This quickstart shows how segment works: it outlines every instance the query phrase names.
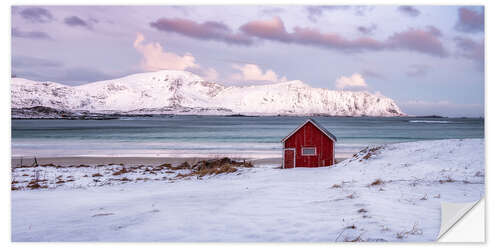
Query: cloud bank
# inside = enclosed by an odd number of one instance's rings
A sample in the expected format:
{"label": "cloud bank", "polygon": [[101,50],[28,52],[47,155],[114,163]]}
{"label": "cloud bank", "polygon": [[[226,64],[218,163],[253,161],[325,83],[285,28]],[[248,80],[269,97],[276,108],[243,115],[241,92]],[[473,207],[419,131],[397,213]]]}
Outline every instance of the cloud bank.
{"label": "cloud bank", "polygon": [[[275,17],[271,19],[257,20],[247,22],[239,27],[239,32],[234,32],[225,24],[220,22],[208,21],[201,23],[195,22],[191,20],[178,18],[161,18],[154,22],[150,22],[150,26],[160,31],[177,33],[192,38],[202,40],[211,40],[223,42],[229,44],[249,46],[255,44],[254,38],[291,44],[298,44],[306,46],[312,46],[343,51],[348,53],[367,51],[392,50],[399,50],[401,49],[413,51],[439,57],[446,57],[448,54],[441,41],[441,31],[432,25],[425,28],[410,28],[404,31],[396,32],[385,40],[378,40],[368,37],[364,37],[353,39],[349,39],[337,33],[332,32],[326,33],[313,28],[296,26],[291,33],[287,31],[284,23],[280,17]],[[368,35],[376,29],[376,24],[368,27],[361,27],[357,29],[366,35]]]}
{"label": "cloud bank", "polygon": [[395,33],[386,40],[381,41],[366,37],[354,39],[347,39],[336,33],[323,33],[318,30],[311,28],[295,27],[293,32],[287,32],[283,22],[278,16],[270,20],[262,20],[249,22],[240,27],[240,30],[247,35],[263,39],[296,44],[317,46],[327,48],[351,52],[403,49],[440,57],[446,57],[448,54],[440,40],[441,34],[440,30],[433,26],[429,26],[424,29],[411,28],[405,31]]}

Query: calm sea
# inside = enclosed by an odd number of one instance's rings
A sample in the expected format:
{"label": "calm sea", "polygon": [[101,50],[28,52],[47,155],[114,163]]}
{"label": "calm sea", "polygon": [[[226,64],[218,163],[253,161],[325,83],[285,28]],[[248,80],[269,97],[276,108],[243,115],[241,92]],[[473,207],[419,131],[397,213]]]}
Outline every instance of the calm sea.
{"label": "calm sea", "polygon": [[[167,157],[214,156],[248,157],[261,158],[281,156],[281,139],[305,121],[306,117],[232,117],[210,116],[171,116],[173,117],[131,118],[116,120],[12,120],[12,156],[36,156],[40,157],[71,156],[161,156]],[[337,157],[348,156],[367,145],[427,140],[458,138],[484,138],[484,119],[448,118],[386,118],[316,117],[315,119],[339,138],[336,150]]]}

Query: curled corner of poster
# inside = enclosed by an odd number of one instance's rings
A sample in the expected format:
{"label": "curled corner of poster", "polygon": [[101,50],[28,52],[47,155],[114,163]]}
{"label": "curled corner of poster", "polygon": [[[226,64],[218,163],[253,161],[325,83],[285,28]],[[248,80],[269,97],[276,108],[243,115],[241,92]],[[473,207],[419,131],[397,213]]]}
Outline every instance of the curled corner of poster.
{"label": "curled corner of poster", "polygon": [[480,243],[485,242],[485,211],[484,198],[475,202],[465,203],[457,203],[441,202],[441,226],[437,241],[440,242],[465,242]]}

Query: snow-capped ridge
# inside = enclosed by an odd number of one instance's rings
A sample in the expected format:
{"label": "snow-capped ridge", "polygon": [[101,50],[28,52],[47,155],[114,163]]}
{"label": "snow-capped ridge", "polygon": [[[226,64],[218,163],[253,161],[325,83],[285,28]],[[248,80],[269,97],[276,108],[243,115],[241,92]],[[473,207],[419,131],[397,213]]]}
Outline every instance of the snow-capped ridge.
{"label": "snow-capped ridge", "polygon": [[278,86],[282,85],[286,86],[303,87],[308,87],[308,85],[303,82],[299,80],[290,80],[292,81],[287,81],[283,82],[268,84],[270,85],[274,85]]}
{"label": "snow-capped ridge", "polygon": [[314,88],[299,80],[262,85],[236,86],[227,86],[214,82],[207,81],[195,74],[185,71],[164,70],[153,72],[139,73],[115,79],[100,81],[77,86],[69,86],[57,83],[47,82],[40,82],[19,78],[12,78],[12,108],[27,108],[38,106],[67,110],[87,110],[93,112],[105,111],[126,112],[141,110],[146,110],[150,112],[175,114],[184,113],[188,110],[197,114],[217,114],[222,109],[224,114],[230,113],[260,115],[312,115],[317,114],[337,116],[400,116],[405,115],[398,107],[393,100],[382,95],[365,92],[339,91],[318,88]]}

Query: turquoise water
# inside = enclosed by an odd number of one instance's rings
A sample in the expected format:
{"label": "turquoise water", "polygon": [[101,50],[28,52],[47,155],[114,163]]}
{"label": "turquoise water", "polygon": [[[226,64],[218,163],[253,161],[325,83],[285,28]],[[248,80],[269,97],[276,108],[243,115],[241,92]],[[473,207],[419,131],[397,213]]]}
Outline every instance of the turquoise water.
{"label": "turquoise water", "polygon": [[[170,117],[134,118],[115,120],[12,120],[12,156],[21,156],[161,156],[239,156],[260,158],[281,156],[281,139],[305,121],[306,117],[232,117],[210,116],[174,116]],[[316,117],[315,119],[339,138],[336,153],[338,157],[347,156],[367,145],[425,140],[460,138],[484,138],[484,119],[450,118],[390,118]]]}

